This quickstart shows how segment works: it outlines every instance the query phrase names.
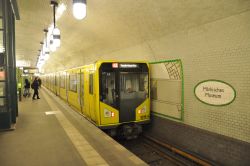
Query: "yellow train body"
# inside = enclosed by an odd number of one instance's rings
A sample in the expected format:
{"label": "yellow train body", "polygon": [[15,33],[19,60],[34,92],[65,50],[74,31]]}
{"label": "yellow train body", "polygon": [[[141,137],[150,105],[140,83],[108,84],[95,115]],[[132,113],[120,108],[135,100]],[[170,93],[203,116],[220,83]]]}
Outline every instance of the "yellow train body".
{"label": "yellow train body", "polygon": [[[149,76],[149,65],[145,62],[131,62],[103,61],[99,61],[94,64],[84,66],[42,76],[43,85],[59,96],[80,113],[87,117],[97,126],[104,129],[115,128],[124,124],[142,124],[150,122],[150,95],[148,87],[150,87]],[[129,93],[125,90],[129,90]]]}

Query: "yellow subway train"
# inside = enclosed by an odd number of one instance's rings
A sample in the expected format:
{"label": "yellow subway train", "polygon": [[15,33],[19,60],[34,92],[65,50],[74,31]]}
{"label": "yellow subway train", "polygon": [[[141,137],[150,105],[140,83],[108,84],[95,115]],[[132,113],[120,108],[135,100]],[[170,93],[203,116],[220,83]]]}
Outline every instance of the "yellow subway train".
{"label": "yellow subway train", "polygon": [[47,74],[42,76],[42,84],[54,93],[59,96],[78,111],[84,115],[98,127],[107,131],[111,136],[120,135],[128,139],[136,137],[142,132],[142,125],[150,122],[150,94],[149,89],[150,85],[149,70],[149,64],[146,62],[134,62],[102,61],[97,61],[96,63],[59,72]]}

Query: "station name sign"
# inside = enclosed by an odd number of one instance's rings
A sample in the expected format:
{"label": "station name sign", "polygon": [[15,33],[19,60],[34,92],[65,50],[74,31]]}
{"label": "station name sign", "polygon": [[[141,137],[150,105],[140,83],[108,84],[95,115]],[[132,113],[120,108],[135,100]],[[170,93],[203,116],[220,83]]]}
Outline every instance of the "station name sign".
{"label": "station name sign", "polygon": [[227,105],[233,102],[236,97],[236,92],[232,86],[225,82],[218,80],[206,80],[199,83],[195,86],[194,92],[197,99],[202,102],[206,104],[217,106],[222,106]]}

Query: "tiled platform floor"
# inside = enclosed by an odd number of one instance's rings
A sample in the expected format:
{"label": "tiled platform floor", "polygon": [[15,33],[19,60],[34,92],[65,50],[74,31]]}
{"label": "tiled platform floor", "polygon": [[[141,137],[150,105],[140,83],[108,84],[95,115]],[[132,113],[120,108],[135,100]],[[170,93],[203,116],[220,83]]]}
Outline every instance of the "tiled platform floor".
{"label": "tiled platform floor", "polygon": [[16,125],[16,130],[0,132],[0,166],[6,166],[57,166],[68,165],[72,166],[85,165],[112,165],[116,166],[147,165],[142,161],[124,148],[80,115],[74,111],[63,101],[47,90],[43,88],[40,91],[40,95],[41,99],[37,100],[32,100],[32,98],[24,98],[19,104],[19,114],[18,121]]}

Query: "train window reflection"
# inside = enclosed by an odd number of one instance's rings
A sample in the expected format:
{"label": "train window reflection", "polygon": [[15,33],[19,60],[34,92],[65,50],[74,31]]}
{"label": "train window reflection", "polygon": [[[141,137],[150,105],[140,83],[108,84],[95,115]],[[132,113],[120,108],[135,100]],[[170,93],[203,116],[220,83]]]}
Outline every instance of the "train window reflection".
{"label": "train window reflection", "polygon": [[115,73],[113,72],[102,72],[102,84],[101,101],[102,101],[107,104],[115,107],[116,105],[116,101],[115,88],[116,84],[115,79]]}
{"label": "train window reflection", "polygon": [[120,78],[120,108],[127,110],[132,110],[134,109],[144,101],[148,96],[148,73],[127,73],[123,72],[125,73],[121,73]]}
{"label": "train window reflection", "polygon": [[77,90],[77,78],[76,74],[70,74],[70,83],[69,81],[70,85],[70,91],[74,91],[75,93]]}
{"label": "train window reflection", "polygon": [[148,73],[121,73],[120,80],[120,84],[121,84],[120,88],[121,92],[126,93],[132,93],[134,92],[139,93],[143,93],[144,95],[148,93]]}
{"label": "train window reflection", "polygon": [[81,77],[80,75],[81,79],[80,84],[81,82],[81,88],[80,88],[81,90],[80,94],[81,98],[81,106],[84,106],[84,73],[81,73]]}
{"label": "train window reflection", "polygon": [[61,75],[60,78],[60,86],[61,88],[65,88],[65,75]]}

